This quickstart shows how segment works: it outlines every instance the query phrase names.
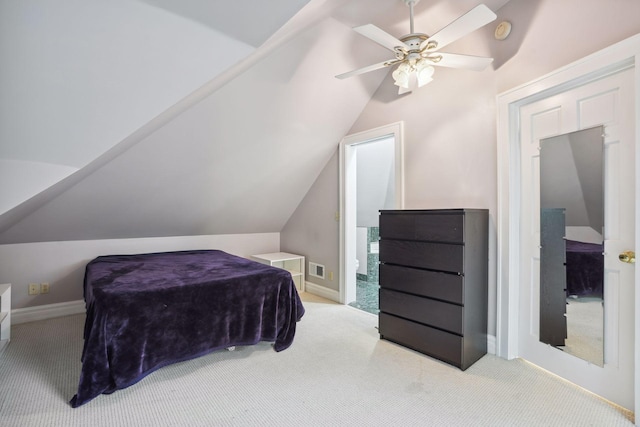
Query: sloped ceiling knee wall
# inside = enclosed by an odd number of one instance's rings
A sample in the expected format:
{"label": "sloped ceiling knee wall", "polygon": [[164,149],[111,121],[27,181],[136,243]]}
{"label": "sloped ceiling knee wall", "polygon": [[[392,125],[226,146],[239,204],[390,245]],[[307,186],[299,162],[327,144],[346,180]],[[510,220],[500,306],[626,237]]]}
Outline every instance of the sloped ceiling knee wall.
{"label": "sloped ceiling knee wall", "polygon": [[[293,26],[296,33],[262,56],[257,49],[249,66],[236,67],[237,75],[227,75],[227,81],[217,86],[206,85],[172,108],[171,117],[158,126],[148,126],[75,173],[32,199],[0,216],[0,244],[31,242],[266,232],[280,231],[384,77],[384,71],[346,84],[332,77],[341,71],[352,68],[357,57],[348,53],[353,35],[350,27],[328,16],[311,19],[308,11],[295,17],[304,20]],[[67,126],[74,126],[74,118],[69,116]]]}

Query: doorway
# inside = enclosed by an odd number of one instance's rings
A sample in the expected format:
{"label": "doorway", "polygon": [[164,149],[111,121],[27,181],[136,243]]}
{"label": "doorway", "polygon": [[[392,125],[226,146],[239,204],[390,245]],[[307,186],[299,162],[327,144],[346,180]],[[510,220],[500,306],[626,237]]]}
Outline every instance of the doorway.
{"label": "doorway", "polygon": [[[640,56],[640,37],[636,36],[595,54],[499,97],[499,160],[498,280],[497,353],[506,358],[522,357],[631,411],[638,407],[638,396],[634,394],[638,379],[638,354],[633,343],[638,341],[638,317],[634,313],[638,304],[637,281],[632,267],[618,262],[618,252],[635,249],[638,239],[635,232],[638,220],[635,214],[638,186],[634,171],[639,161],[634,151],[638,141],[636,128],[640,76],[635,67]],[[604,366],[598,366],[577,358],[539,341],[539,308],[540,208],[537,193],[539,158],[538,142],[543,138],[564,134],[595,125],[603,125],[605,130],[605,207],[605,299],[605,343]],[[630,170],[620,164],[622,160],[628,160]]]}
{"label": "doorway", "polygon": [[356,299],[348,304],[361,310],[377,315],[379,311],[378,249],[379,233],[379,211],[383,209],[395,209],[394,136],[386,136],[382,138],[362,142],[353,146],[354,152],[354,162],[356,169],[356,265]]}
{"label": "doorway", "polygon": [[377,313],[378,269],[377,257],[378,223],[378,210],[383,209],[401,209],[404,203],[403,188],[402,122],[396,123],[345,137],[340,145],[340,299],[343,304],[348,304],[372,313]]}

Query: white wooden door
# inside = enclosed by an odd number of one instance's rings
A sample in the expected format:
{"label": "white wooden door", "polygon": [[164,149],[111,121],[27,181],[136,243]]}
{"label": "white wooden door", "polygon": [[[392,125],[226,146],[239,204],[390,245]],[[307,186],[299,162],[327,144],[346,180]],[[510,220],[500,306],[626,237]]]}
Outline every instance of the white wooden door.
{"label": "white wooden door", "polygon": [[[617,255],[626,250],[634,250],[635,178],[634,165],[634,69],[629,69],[551,97],[520,107],[521,172],[520,275],[519,356],[632,411],[634,409],[634,265],[620,262]],[[604,292],[605,309],[604,346],[605,367],[599,367],[539,341],[539,271],[540,253],[539,140],[545,138],[591,127],[605,125],[605,232],[605,269]]]}

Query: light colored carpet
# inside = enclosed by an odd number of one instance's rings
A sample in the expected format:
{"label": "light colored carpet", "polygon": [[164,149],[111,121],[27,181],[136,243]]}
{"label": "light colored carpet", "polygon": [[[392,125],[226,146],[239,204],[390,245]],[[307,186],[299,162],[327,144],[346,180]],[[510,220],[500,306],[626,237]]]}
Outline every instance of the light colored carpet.
{"label": "light colored carpet", "polygon": [[110,395],[102,395],[80,408],[72,409],[67,402],[75,392],[79,376],[84,316],[79,315],[17,325],[12,330],[12,341],[0,358],[0,426],[340,426],[344,425],[385,426],[630,426],[629,414],[587,392],[520,360],[508,361],[487,355],[465,372],[389,342],[380,340],[377,333],[377,316],[321,299],[308,294],[302,294],[307,312],[300,323],[293,346],[278,354],[266,343],[251,347],[241,347],[233,352],[223,351],[161,369],[135,385]]}
{"label": "light colored carpet", "polygon": [[568,298],[566,308],[567,316],[567,338],[565,342],[564,352],[565,351],[575,356],[600,366],[604,366],[604,312],[602,300],[600,299],[593,300],[588,298],[574,299]]}

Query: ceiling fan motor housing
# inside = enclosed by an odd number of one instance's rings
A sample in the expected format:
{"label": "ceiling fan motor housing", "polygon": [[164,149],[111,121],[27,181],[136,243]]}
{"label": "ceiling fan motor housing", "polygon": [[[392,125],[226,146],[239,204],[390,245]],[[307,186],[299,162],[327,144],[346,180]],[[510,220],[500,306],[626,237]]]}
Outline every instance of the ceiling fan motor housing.
{"label": "ceiling fan motor housing", "polygon": [[396,58],[400,60],[411,59],[418,59],[421,55],[421,46],[424,41],[428,39],[428,36],[425,34],[419,33],[415,33],[404,36],[399,40],[405,44],[402,46],[397,46],[395,49],[396,54]]}
{"label": "ceiling fan motor housing", "polygon": [[403,42],[413,50],[415,49],[419,50],[423,42],[428,39],[428,35],[421,33],[414,33],[403,36],[400,40]]}
{"label": "ceiling fan motor housing", "polygon": [[437,63],[442,56],[431,56],[426,52],[433,49],[438,45],[434,42],[428,42],[425,46],[425,42],[429,39],[428,35],[421,33],[411,33],[399,39],[406,45],[396,47],[395,51],[397,60],[406,60],[413,63],[422,58],[428,59],[435,63]]}

